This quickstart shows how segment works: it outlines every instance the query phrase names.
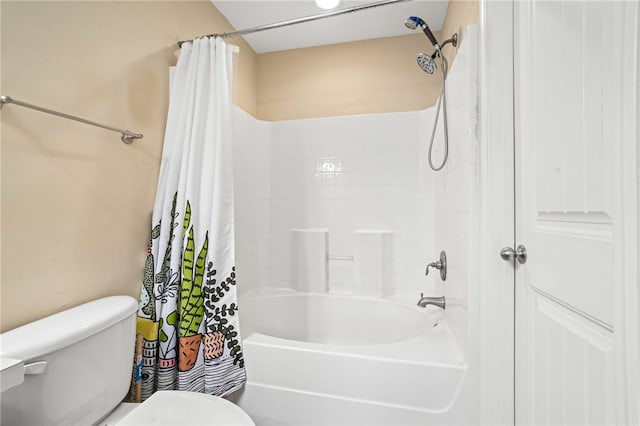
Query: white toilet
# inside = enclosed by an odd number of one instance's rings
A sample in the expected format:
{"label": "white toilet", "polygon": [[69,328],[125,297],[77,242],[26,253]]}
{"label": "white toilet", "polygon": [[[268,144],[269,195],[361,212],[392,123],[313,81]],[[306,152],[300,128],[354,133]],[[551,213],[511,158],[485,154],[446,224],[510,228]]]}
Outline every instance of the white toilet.
{"label": "white toilet", "polygon": [[[1,395],[0,422],[3,426],[18,425],[118,425],[122,426],[171,425],[255,425],[242,409],[225,399],[195,392],[166,391],[158,392],[141,404],[121,404],[129,389],[133,358],[137,304],[133,298],[126,296],[111,296],[87,303],[9,331],[0,335],[0,355],[3,361],[2,379],[7,379]],[[5,371],[6,359],[22,361],[25,366],[18,371],[25,376],[14,381],[16,368]],[[113,412],[119,412],[117,416],[108,416]]]}

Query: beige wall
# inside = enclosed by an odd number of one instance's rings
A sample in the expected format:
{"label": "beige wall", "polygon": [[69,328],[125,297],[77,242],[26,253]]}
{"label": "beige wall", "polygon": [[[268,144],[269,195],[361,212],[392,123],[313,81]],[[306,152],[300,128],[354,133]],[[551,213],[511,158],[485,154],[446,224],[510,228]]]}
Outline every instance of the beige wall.
{"label": "beige wall", "polygon": [[411,35],[284,51],[258,55],[257,113],[259,118],[265,120],[281,120],[394,111],[406,111],[422,109],[432,104],[439,94],[439,85],[432,83],[436,76],[427,76],[417,65],[415,59],[418,53],[429,48],[423,34]]}
{"label": "beige wall", "polygon": [[[11,105],[4,106],[1,113],[2,242],[1,297],[1,329],[6,330],[60,310],[102,296],[116,294],[138,295],[159,166],[168,99],[168,67],[175,64],[176,41],[232,28],[209,2],[129,2],[17,2],[1,1],[1,94],[145,134],[143,139],[127,147],[121,143],[118,134]],[[235,100],[240,107],[255,115],[255,53],[242,43]]]}
{"label": "beige wall", "polygon": [[[342,115],[418,110],[434,105],[440,92],[441,75],[426,75],[415,63],[416,55],[421,52],[431,53],[432,49],[422,33],[404,36],[277,52],[258,55],[257,117],[264,120],[280,120]],[[449,4],[442,32],[435,33],[440,42],[450,37],[453,32],[461,32],[467,25],[478,22],[478,0],[452,0]],[[447,45],[444,53],[452,63],[456,49]]]}

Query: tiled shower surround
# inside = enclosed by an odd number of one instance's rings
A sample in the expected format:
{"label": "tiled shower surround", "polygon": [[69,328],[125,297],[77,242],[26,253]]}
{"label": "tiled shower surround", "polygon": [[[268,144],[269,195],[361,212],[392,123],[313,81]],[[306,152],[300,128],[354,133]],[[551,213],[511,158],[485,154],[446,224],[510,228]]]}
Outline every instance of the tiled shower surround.
{"label": "tiled shower surround", "polygon": [[[246,288],[269,287],[304,289],[309,278],[299,271],[299,257],[310,257],[302,252],[301,240],[308,240],[307,249],[321,257],[323,252],[313,245],[314,233],[327,232],[326,288],[331,292],[371,296],[414,295],[417,301],[420,291],[427,293],[438,291],[436,276],[424,277],[425,264],[436,259],[436,176],[426,165],[426,138],[432,110],[413,112],[338,117],[265,123],[256,121],[238,110],[236,115],[244,124],[236,126],[236,136],[251,127],[255,128],[250,137],[240,137],[235,145],[236,171],[236,211],[238,235],[238,265],[246,261]],[[242,162],[250,162],[251,166],[242,166]]]}
{"label": "tiled shower surround", "polygon": [[[472,187],[477,149],[477,48],[477,28],[470,27],[447,80],[449,136],[449,160],[443,171],[435,172],[428,167],[427,158],[435,107],[420,111],[269,122],[258,121],[237,108],[234,114],[234,147],[237,269],[239,292],[279,288],[304,291],[323,291],[367,297],[382,297],[414,305],[421,292],[434,296],[447,295],[447,317],[462,347],[466,346],[468,287],[473,279],[468,266],[471,243]],[[438,259],[440,250],[446,250],[449,263],[449,276],[444,284],[436,271],[425,277],[426,264]],[[442,114],[434,151],[434,163],[439,164],[443,155]]]}

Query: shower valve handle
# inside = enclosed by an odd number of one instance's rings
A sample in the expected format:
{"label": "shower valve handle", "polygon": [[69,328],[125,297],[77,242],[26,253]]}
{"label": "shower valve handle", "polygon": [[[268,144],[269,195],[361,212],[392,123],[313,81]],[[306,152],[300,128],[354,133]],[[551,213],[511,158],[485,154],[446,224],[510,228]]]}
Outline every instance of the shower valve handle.
{"label": "shower valve handle", "polygon": [[428,263],[425,271],[425,275],[428,275],[430,267],[439,270],[443,269],[442,268],[442,264],[440,261],[439,261]]}
{"label": "shower valve handle", "polygon": [[447,276],[447,267],[446,252],[441,250],[440,257],[439,261],[432,262],[428,264],[425,271],[425,275],[428,275],[430,267],[440,270],[440,276],[443,281],[445,281]]}

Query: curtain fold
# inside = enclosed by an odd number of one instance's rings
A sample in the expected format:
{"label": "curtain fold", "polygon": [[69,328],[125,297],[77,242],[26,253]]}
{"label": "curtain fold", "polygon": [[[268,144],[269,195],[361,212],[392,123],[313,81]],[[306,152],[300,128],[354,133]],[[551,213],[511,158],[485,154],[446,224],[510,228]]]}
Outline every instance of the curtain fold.
{"label": "curtain fold", "polygon": [[227,46],[220,38],[204,38],[183,44],[173,76],[160,172],[153,213],[151,234],[141,290],[136,332],[143,337],[142,367],[137,375],[142,381],[141,400],[147,399],[156,390],[188,390],[223,396],[236,390],[246,381],[239,328],[235,283],[231,119],[232,57],[234,46]]}

